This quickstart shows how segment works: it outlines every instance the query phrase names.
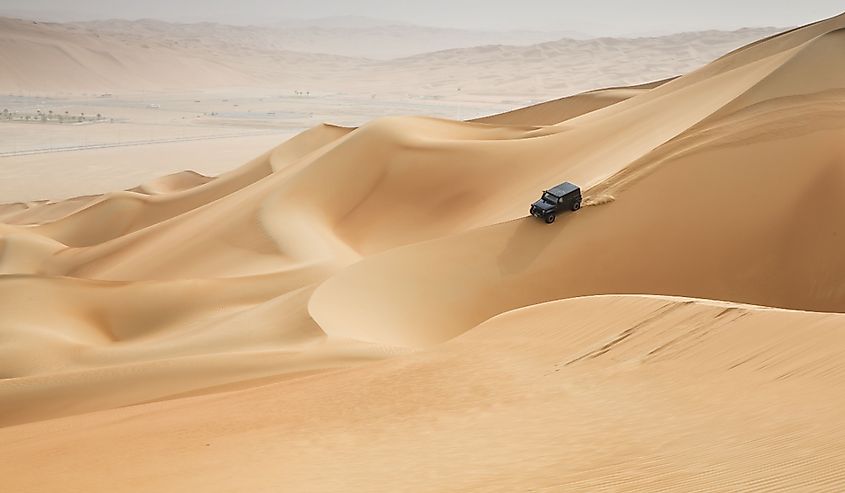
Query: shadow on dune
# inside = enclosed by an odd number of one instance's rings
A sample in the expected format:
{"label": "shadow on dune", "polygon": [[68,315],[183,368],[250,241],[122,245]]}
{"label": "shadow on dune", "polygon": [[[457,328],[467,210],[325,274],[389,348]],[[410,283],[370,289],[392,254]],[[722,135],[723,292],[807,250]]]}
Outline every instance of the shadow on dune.
{"label": "shadow on dune", "polygon": [[549,226],[537,219],[530,216],[512,221],[513,231],[503,249],[497,257],[499,272],[502,276],[518,275],[526,271],[536,259],[540,258],[544,253],[564,232],[569,222],[569,218],[562,218]]}

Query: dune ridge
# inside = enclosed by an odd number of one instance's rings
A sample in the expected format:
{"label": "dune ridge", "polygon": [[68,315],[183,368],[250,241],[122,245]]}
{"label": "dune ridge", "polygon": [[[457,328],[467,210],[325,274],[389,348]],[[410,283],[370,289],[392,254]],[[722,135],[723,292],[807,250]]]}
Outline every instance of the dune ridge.
{"label": "dune ridge", "polygon": [[[314,491],[430,490],[483,491],[623,488],[629,491],[810,489],[833,492],[843,479],[841,401],[845,251],[845,69],[837,61],[845,52],[845,14],[753,43],[681,77],[633,87],[599,90],[469,122],[423,117],[382,117],[358,128],[318,125],[237,169],[212,179],[187,172],[132,189],[60,204],[0,207],[0,443],[0,472],[17,492],[55,487],[138,491],[161,488],[266,491],[307,486]],[[586,207],[548,226],[525,215],[539,190],[566,179],[583,185]],[[103,465],[104,474],[79,474],[91,460]]]}

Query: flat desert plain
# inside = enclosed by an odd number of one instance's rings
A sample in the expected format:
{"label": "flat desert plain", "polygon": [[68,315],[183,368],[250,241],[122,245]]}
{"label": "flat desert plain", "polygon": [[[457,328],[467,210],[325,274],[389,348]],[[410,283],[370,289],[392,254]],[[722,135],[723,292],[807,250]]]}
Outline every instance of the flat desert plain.
{"label": "flat desert plain", "polygon": [[[152,102],[140,86],[99,100],[94,86],[78,105],[101,115],[86,123],[1,122],[25,144],[0,157],[6,206],[0,208],[0,476],[6,491],[267,491],[832,491],[845,489],[845,255],[845,15],[759,39],[685,73],[656,73],[585,92],[536,103],[550,80],[525,90],[525,107],[513,111],[508,99],[528,71],[512,71],[512,84],[467,85],[461,96],[423,78],[414,99],[392,91],[375,66],[401,62],[365,62],[385,91],[338,93],[317,85],[288,94],[244,96],[240,104],[214,87],[180,97],[161,91]],[[541,190],[564,180],[582,186],[585,207],[548,225],[526,214]],[[43,110],[63,114],[73,97],[46,86],[16,98],[44,99]],[[95,129],[98,142],[79,146],[74,129]],[[334,71],[347,62],[311,57],[315,69]],[[411,56],[395,79],[423,73]],[[79,34],[52,27],[68,44]],[[222,66],[220,80],[242,72]],[[81,87],[96,83],[80,77],[67,80]],[[426,116],[401,116],[416,107]],[[58,129],[34,136],[31,128]],[[208,59],[192,57],[198,71]]]}

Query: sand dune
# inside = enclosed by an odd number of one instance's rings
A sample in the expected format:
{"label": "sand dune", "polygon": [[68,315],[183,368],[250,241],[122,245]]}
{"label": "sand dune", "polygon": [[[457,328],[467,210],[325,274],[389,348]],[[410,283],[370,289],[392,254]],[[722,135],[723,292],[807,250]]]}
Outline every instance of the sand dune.
{"label": "sand dune", "polygon": [[[356,129],[322,124],[214,179],[190,173],[171,175],[132,189],[60,203],[11,205],[0,208],[0,440],[0,472],[14,491],[63,490],[147,491],[164,489],[358,491],[771,490],[836,491],[843,481],[841,402],[844,250],[845,122],[844,15],[759,41],[678,78],[644,85],[595,91],[470,122],[423,117],[382,117]],[[540,190],[564,179],[583,185],[587,207],[548,226],[525,214]]]}
{"label": "sand dune", "polygon": [[[601,87],[640,84],[685,73],[735,48],[779,30],[774,28],[745,29],[731,32],[709,31],[648,38],[605,38],[592,40],[538,39],[527,33],[469,36],[451,31],[399,28],[293,30],[204,24],[173,24],[155,21],[108,21],[72,24],[46,23],[0,18],[0,91],[25,94],[86,93],[126,93],[251,87],[289,91],[448,99],[476,99],[498,101],[518,95],[524,100],[543,100]],[[374,54],[382,60],[367,58]]]}
{"label": "sand dune", "polygon": [[[725,490],[794,490],[835,491],[843,481],[842,436],[840,398],[836,389],[842,378],[842,315],[783,311],[724,303],[639,297],[599,297],[561,301],[503,314],[448,343],[428,351],[365,366],[226,393],[174,400],[3,429],[2,464],[10,489],[30,491],[37,476],[39,487],[131,491],[200,488],[206,491],[305,489],[309,491],[430,491],[587,490],[620,489],[628,491]],[[66,473],[88,470],[92,461],[100,466],[97,474]]]}
{"label": "sand dune", "polygon": [[644,93],[671,80],[667,79],[644,84],[626,87],[610,88],[591,91],[502,113],[497,115],[488,116],[471,120],[475,122],[498,125],[553,125],[631,98]]}
{"label": "sand dune", "polygon": [[555,40],[563,37],[565,33],[521,31],[490,31],[421,26],[405,23],[346,17],[280,22],[271,26],[235,26],[207,23],[185,24],[179,29],[173,29],[173,25],[166,22],[151,20],[126,21],[114,20],[78,23],[78,27],[132,39],[147,39],[164,36],[171,42],[186,45],[214,46],[224,51],[234,45],[250,49],[271,49],[374,59],[389,59],[414,55],[433,51],[493,44],[528,45]]}
{"label": "sand dune", "polygon": [[191,170],[171,174],[158,178],[148,183],[141,185],[135,189],[130,190],[150,195],[159,195],[187,190],[206,183],[214,179],[213,177],[206,176]]}
{"label": "sand dune", "polygon": [[159,44],[125,45],[107,37],[100,37],[95,32],[87,33],[65,28],[60,25],[38,23],[4,18],[0,18],[0,66],[4,75],[0,84],[4,91],[48,92],[111,91],[115,88],[128,88],[137,90],[185,87],[185,81],[200,85],[213,86],[221,84],[235,85],[247,85],[255,83],[255,79],[230,67]]}

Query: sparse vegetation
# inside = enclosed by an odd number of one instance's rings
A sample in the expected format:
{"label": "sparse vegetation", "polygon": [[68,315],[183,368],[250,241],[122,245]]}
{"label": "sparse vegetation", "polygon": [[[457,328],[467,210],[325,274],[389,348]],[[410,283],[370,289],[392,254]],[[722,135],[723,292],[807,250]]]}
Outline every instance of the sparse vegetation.
{"label": "sparse vegetation", "polygon": [[62,114],[49,110],[45,112],[37,108],[34,113],[28,112],[11,111],[5,107],[0,114],[0,121],[13,122],[37,122],[42,123],[65,124],[100,123],[111,121],[98,112],[95,116],[87,116],[82,112],[79,116],[71,115],[68,110]]}

